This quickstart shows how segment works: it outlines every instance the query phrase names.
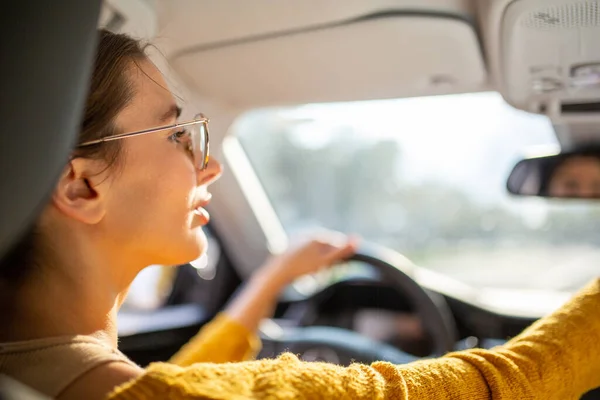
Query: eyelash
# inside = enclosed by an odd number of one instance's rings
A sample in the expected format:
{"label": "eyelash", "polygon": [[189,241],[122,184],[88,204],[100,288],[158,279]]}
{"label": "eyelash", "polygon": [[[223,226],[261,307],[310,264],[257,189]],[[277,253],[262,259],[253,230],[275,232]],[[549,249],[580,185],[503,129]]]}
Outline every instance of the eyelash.
{"label": "eyelash", "polygon": [[187,132],[186,130],[182,130],[172,134],[169,136],[169,140],[176,143],[180,143],[180,140],[186,136],[187,136]]}

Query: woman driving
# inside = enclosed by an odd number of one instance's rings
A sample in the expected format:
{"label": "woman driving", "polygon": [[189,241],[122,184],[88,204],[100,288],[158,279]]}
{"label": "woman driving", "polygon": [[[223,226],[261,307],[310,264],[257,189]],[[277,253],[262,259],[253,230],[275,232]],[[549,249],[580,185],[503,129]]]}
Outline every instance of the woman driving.
{"label": "woman driving", "polygon": [[206,250],[206,239],[201,229],[210,219],[204,207],[212,200],[207,187],[219,178],[222,166],[209,155],[208,119],[200,114],[190,121],[177,123],[180,111],[160,72],[146,56],[140,43],[126,36],[100,31],[99,45],[78,143],[62,173],[49,202],[33,227],[0,266],[0,303],[5,323],[0,328],[0,371],[48,395],[62,400],[75,399],[322,398],[535,399],[575,399],[585,392],[600,385],[600,321],[594,317],[600,301],[600,281],[595,280],[558,311],[536,323],[506,345],[490,350],[478,349],[452,353],[440,358],[399,366],[384,362],[344,367],[323,363],[304,363],[289,353],[272,360],[246,361],[258,349],[255,333],[259,321],[270,311],[280,290],[297,276],[314,271],[351,255],[357,246],[353,240],[316,240],[267,262],[230,306],[166,363],[154,363],[142,370],[118,350],[117,313],[135,276],[149,264],[178,265],[197,259]]}

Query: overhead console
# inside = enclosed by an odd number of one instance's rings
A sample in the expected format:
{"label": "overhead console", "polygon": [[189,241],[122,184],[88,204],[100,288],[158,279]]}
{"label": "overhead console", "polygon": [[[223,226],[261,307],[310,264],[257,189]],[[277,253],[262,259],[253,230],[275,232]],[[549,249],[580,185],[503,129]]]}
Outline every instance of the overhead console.
{"label": "overhead console", "polygon": [[[294,13],[283,3],[260,1],[247,3],[223,0],[219,2],[189,2],[186,11],[197,23],[170,25],[165,23],[162,35],[171,38],[177,49],[168,53],[171,65],[199,94],[242,108],[251,108],[274,105],[392,98],[486,90],[488,80],[481,44],[464,2],[441,1],[337,1],[307,0],[294,3]],[[161,7],[169,8],[170,16],[177,12],[175,3],[160,3]]]}
{"label": "overhead console", "polygon": [[600,3],[596,0],[530,0],[508,1],[504,0],[505,6],[500,26],[499,63],[503,94],[510,103],[517,107],[525,110],[547,114],[555,120],[581,120],[600,119]]}

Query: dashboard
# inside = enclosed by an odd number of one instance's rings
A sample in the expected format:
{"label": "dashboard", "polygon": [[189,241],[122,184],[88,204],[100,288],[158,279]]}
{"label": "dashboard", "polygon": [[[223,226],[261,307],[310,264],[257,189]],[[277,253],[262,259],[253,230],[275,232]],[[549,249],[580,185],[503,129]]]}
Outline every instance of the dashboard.
{"label": "dashboard", "polygon": [[364,308],[354,312],[352,323],[352,330],[362,335],[372,339],[393,345],[412,354],[426,356],[428,347],[428,338],[419,318],[414,314],[406,312],[402,312],[371,308]]}
{"label": "dashboard", "polygon": [[[360,277],[355,276],[339,280],[309,297],[284,302],[278,311],[274,321],[284,327],[328,327],[349,330],[379,343],[387,344],[417,357],[425,357],[431,353],[431,342],[419,318],[407,298],[393,288],[374,278]],[[500,315],[453,298],[445,298],[456,321],[459,339],[454,348],[458,350],[476,347],[490,348],[503,343],[511,337],[516,335],[532,323],[535,319]]]}

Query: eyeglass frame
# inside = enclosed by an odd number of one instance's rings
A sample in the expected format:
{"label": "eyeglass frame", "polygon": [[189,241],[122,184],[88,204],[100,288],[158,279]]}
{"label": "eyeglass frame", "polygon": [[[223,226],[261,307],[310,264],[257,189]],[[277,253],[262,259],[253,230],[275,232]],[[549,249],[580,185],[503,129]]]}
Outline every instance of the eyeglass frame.
{"label": "eyeglass frame", "polygon": [[[202,165],[200,169],[202,171],[207,168],[209,160],[209,131],[208,124],[210,120],[203,114],[199,112],[192,121],[157,127],[138,131],[123,133],[107,136],[82,143],[77,146],[79,148],[111,141],[118,140],[125,138],[133,137],[151,133],[155,133],[160,131],[169,130],[192,125],[201,124],[203,125],[206,134],[204,140],[205,151],[203,155]],[[195,159],[196,155],[192,148],[192,154]]]}

